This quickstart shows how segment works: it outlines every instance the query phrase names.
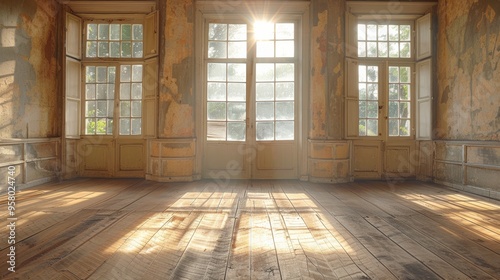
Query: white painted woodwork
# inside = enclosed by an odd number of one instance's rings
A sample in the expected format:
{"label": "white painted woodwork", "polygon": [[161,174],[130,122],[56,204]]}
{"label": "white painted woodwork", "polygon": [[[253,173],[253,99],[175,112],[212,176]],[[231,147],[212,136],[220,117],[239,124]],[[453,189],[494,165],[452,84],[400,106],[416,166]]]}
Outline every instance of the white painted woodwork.
{"label": "white painted woodwork", "polygon": [[352,163],[353,161],[352,172],[354,177],[360,179],[380,179],[382,175],[383,170],[382,166],[383,158],[382,150],[383,146],[383,142],[376,140],[353,140],[353,156]]}
{"label": "white painted woodwork", "polygon": [[353,59],[348,58],[346,61],[346,66],[345,68],[347,72],[346,79],[346,114],[345,124],[346,130],[346,138],[352,138],[357,137],[359,133],[359,101],[358,78],[358,61]]}
{"label": "white painted woodwork", "polygon": [[427,58],[432,56],[432,18],[430,12],[416,20],[416,57],[417,61]]}
{"label": "white painted woodwork", "polygon": [[416,140],[430,140],[432,137],[432,83],[432,59],[428,59],[416,63]]}
{"label": "white painted woodwork", "polygon": [[66,55],[72,57],[76,59],[81,59],[81,53],[82,26],[82,22],[81,18],[75,15],[66,12]]}
{"label": "white painted woodwork", "polygon": [[154,11],[146,16],[144,20],[144,57],[147,58],[154,57],[159,55],[158,46],[158,29],[159,31],[158,24],[158,12]]}

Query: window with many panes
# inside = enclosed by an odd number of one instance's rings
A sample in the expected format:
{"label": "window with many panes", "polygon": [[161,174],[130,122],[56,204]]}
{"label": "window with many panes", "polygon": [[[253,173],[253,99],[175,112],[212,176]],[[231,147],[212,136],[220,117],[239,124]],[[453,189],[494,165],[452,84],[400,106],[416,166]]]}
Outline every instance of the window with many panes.
{"label": "window with many panes", "polygon": [[359,111],[358,122],[358,136],[381,136],[396,137],[411,137],[412,125],[411,109],[412,105],[412,74],[413,54],[412,49],[413,43],[412,24],[406,22],[385,24],[366,22],[359,21],[357,25],[358,97],[358,107]]}
{"label": "window with many panes", "polygon": [[143,55],[143,23],[113,23],[105,22],[101,23],[89,22],[85,24],[84,38],[85,42],[84,76],[84,135],[142,135],[142,123]]}

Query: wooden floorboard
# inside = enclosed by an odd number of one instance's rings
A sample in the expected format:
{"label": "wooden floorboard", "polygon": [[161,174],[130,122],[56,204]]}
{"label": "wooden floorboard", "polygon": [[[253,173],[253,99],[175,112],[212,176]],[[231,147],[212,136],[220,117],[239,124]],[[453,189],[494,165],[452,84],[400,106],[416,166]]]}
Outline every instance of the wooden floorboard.
{"label": "wooden floorboard", "polygon": [[[10,233],[9,227],[1,227],[0,258],[0,278],[5,279],[272,279],[500,279],[500,202],[431,183],[367,181],[343,184],[318,184],[289,180],[238,180],[226,182],[202,181],[182,183],[161,183],[136,179],[80,179],[42,185],[18,192],[16,196],[16,273],[8,271],[7,255],[10,251],[7,237]],[[6,209],[0,212],[0,218],[8,225]],[[5,206],[8,198],[4,195],[0,201]]]}

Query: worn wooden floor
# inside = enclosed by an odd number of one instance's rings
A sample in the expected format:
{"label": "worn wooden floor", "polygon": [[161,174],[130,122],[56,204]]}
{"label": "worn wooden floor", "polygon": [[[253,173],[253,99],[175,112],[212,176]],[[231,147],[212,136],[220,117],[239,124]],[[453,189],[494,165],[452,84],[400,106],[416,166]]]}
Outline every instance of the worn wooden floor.
{"label": "worn wooden floor", "polygon": [[[235,181],[220,185],[207,181],[187,183],[159,183],[141,180],[84,179],[43,185],[17,193],[16,273],[7,271],[7,227],[1,227],[0,277],[10,279],[284,279],[500,279],[500,202],[458,192],[436,185],[413,182],[390,184],[386,182],[365,182],[337,185],[308,183],[296,181]],[[7,209],[0,211],[1,222],[7,224]],[[6,197],[4,193],[1,206],[6,208]]]}

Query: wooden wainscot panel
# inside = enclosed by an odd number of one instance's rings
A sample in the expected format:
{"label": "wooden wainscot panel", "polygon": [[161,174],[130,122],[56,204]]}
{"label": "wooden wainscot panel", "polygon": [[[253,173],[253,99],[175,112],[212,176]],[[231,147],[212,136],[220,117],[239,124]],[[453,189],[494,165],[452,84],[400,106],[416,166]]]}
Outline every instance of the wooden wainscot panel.
{"label": "wooden wainscot panel", "polygon": [[362,178],[379,178],[381,174],[381,150],[380,143],[374,143],[373,145],[355,144],[354,146],[353,165],[353,169],[355,177]]}
{"label": "wooden wainscot panel", "polygon": [[339,179],[344,179],[345,182],[349,179],[349,163],[347,160],[335,161],[329,160],[325,160],[309,159],[310,173],[311,176],[317,178],[330,178],[338,180]]}
{"label": "wooden wainscot panel", "polygon": [[194,141],[190,141],[188,142],[170,142],[162,143],[161,146],[161,157],[191,157],[195,155],[195,143]]}
{"label": "wooden wainscot panel", "polygon": [[108,171],[109,163],[109,159],[114,158],[109,155],[110,150],[109,145],[103,144],[88,144],[84,146],[86,155],[85,160],[85,167],[84,165],[85,170],[100,171]]}
{"label": "wooden wainscot panel", "polygon": [[386,146],[385,167],[385,172],[390,173],[401,175],[411,174],[413,169],[411,163],[412,159],[410,158],[411,154],[410,147],[402,146]]}
{"label": "wooden wainscot panel", "polygon": [[500,147],[496,146],[467,146],[467,163],[474,164],[487,165],[496,166],[500,167]]}
{"label": "wooden wainscot panel", "polygon": [[119,150],[119,171],[140,171],[144,170],[145,163],[144,162],[144,154],[143,149],[144,149],[142,144],[121,144]]}
{"label": "wooden wainscot panel", "polygon": [[435,164],[434,175],[435,178],[441,181],[448,182],[454,184],[462,184],[463,173],[463,169],[461,165],[453,164],[449,164],[441,162],[436,162]]}
{"label": "wooden wainscot panel", "polygon": [[466,171],[467,175],[467,185],[490,189],[496,191],[500,191],[500,168],[496,169],[488,169],[473,167],[467,167]]}
{"label": "wooden wainscot panel", "polygon": [[333,143],[323,142],[311,142],[309,148],[310,157],[316,159],[333,159],[334,157],[334,145]]}
{"label": "wooden wainscot panel", "polygon": [[1,144],[0,147],[0,164],[5,165],[3,164],[8,165],[9,162],[13,162],[22,160],[22,144]]}
{"label": "wooden wainscot panel", "polygon": [[428,181],[432,178],[433,166],[433,141],[418,141],[418,164],[417,175],[420,180]]}
{"label": "wooden wainscot panel", "polygon": [[27,143],[26,145],[25,158],[27,159],[46,158],[53,157],[57,157],[58,154],[57,149],[57,142],[43,142],[41,143]]}
{"label": "wooden wainscot panel", "polygon": [[337,143],[339,144],[335,144],[334,151],[334,159],[339,159],[337,160],[344,159],[349,159],[350,153],[349,144],[347,143]]}
{"label": "wooden wainscot panel", "polygon": [[193,172],[194,163],[192,159],[163,159],[162,162],[162,172],[161,176],[168,177],[188,177],[192,176]]}
{"label": "wooden wainscot panel", "polygon": [[294,156],[293,144],[282,144],[280,145],[274,145],[271,149],[267,148],[270,146],[263,146],[262,145],[263,149],[257,149],[257,169],[273,170],[274,169],[286,170],[290,170],[294,168],[295,161]]}
{"label": "wooden wainscot panel", "polygon": [[57,159],[51,159],[49,160],[44,160],[29,162],[27,163],[26,168],[27,182],[29,182],[42,179],[55,177],[55,173],[57,172]]}
{"label": "wooden wainscot panel", "polygon": [[462,145],[454,144],[456,145],[446,143],[438,142],[434,142],[436,143],[435,150],[435,158],[438,160],[451,161],[458,162],[462,162],[463,158],[462,151]]}

